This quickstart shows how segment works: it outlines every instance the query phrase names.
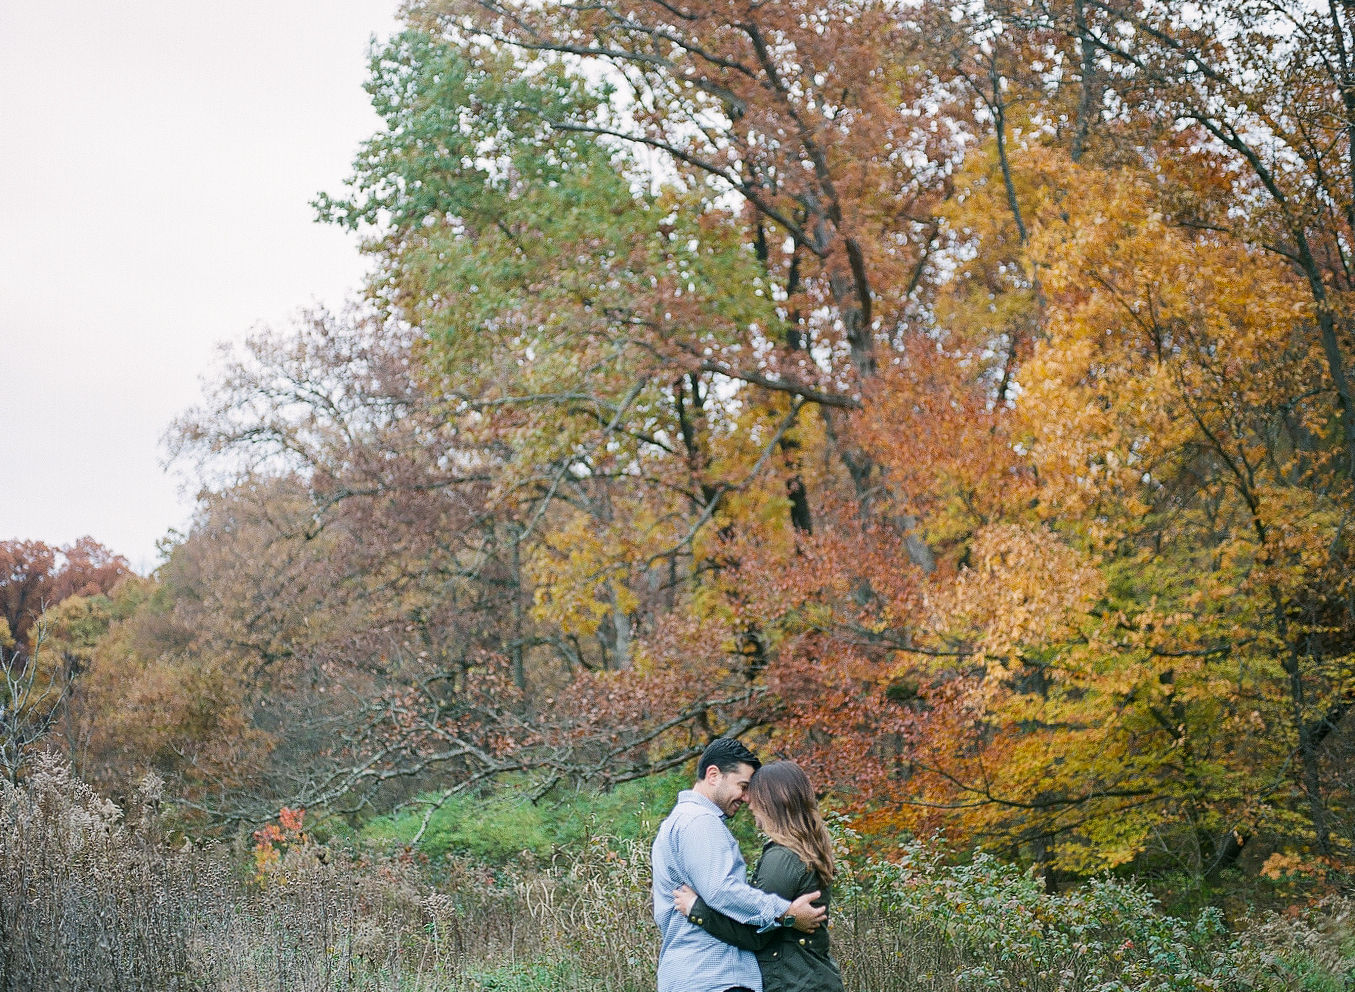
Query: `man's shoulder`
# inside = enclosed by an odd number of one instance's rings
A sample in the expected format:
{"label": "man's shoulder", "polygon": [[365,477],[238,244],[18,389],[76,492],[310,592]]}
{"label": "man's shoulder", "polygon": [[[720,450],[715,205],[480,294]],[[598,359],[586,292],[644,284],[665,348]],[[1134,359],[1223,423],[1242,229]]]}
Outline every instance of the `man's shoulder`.
{"label": "man's shoulder", "polygon": [[709,818],[717,822],[722,822],[721,818],[707,804],[687,798],[688,793],[684,792],[679,797],[674,806],[660,824],[658,832],[659,838],[691,823]]}
{"label": "man's shoulder", "polygon": [[675,823],[697,818],[706,817],[723,822],[722,816],[708,800],[704,800],[700,795],[689,790],[684,790],[680,795],[665,821]]}
{"label": "man's shoulder", "polygon": [[660,827],[659,836],[669,836],[680,843],[683,836],[713,838],[729,834],[725,820],[710,803],[697,796],[684,792]]}

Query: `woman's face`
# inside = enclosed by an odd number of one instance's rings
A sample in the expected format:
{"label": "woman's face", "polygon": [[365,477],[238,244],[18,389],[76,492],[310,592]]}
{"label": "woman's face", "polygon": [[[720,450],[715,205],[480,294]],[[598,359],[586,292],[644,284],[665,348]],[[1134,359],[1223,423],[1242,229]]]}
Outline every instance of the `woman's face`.
{"label": "woman's face", "polygon": [[761,833],[766,834],[768,831],[764,812],[758,802],[750,796],[748,803],[749,808],[752,814],[757,828]]}

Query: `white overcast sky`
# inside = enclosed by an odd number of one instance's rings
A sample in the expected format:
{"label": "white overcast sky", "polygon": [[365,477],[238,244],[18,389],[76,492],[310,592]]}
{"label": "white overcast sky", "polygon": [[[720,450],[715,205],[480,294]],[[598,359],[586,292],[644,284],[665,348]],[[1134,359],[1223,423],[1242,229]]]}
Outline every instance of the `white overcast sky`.
{"label": "white overcast sky", "polygon": [[309,201],[320,191],[338,191],[360,141],[379,124],[362,89],[369,39],[393,32],[396,0],[218,0],[200,5],[158,0],[0,0],[0,470],[0,540],[16,537],[63,544],[89,533],[145,571],[156,565],[155,541],[188,521],[192,496],[162,466],[160,439],[173,416],[199,400],[201,376],[212,367],[215,342],[243,338],[257,323],[282,324],[300,308],[319,302],[336,308],[361,286],[365,265],[350,234],[314,223]]}

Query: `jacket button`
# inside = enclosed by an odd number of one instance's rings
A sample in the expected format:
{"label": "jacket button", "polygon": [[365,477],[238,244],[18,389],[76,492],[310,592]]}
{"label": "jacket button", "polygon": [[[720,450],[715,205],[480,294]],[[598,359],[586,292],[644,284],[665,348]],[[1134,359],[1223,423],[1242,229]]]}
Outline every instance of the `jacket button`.
{"label": "jacket button", "polygon": [[802,947],[803,946],[807,943],[806,942],[805,938],[801,938],[799,939],[799,943]]}

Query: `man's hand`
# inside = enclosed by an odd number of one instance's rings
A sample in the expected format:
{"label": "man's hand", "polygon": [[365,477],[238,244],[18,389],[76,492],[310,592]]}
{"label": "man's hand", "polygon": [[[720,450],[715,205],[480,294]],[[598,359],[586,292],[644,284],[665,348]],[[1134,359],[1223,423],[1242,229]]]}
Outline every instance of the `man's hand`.
{"label": "man's hand", "polygon": [[801,896],[794,900],[785,916],[793,920],[794,928],[805,933],[813,933],[826,918],[826,908],[812,906],[813,900],[818,899],[821,893],[817,890]]}

